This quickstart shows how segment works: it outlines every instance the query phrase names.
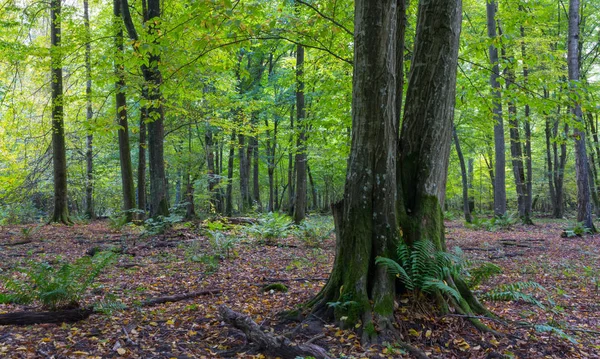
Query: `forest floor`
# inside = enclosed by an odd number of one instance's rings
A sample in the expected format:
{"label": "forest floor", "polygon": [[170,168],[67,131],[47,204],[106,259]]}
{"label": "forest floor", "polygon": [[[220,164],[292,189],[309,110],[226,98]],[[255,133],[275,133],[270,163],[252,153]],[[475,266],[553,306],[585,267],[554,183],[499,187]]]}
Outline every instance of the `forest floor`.
{"label": "forest floor", "polygon": [[[290,331],[299,323],[283,324],[277,313],[295,308],[315,295],[324,284],[332,265],[335,242],[332,235],[320,243],[311,243],[291,235],[272,245],[261,244],[234,227],[225,238],[240,239],[228,243],[219,260],[214,259],[215,243],[209,239],[199,223],[192,225],[177,224],[163,235],[141,236],[141,229],[128,226],[118,232],[110,229],[106,221],[98,221],[85,225],[40,227],[37,231],[23,230],[24,226],[3,226],[0,231],[0,275],[8,275],[29,259],[51,261],[59,257],[73,260],[86,255],[86,251],[95,246],[126,246],[115,264],[107,268],[90,291],[81,299],[85,306],[110,295],[131,308],[108,315],[96,314],[76,323],[0,327],[0,358],[218,358],[223,357],[266,358],[250,349],[236,354],[231,353],[247,344],[244,335],[221,320],[217,308],[224,304],[234,310],[248,315],[259,324],[278,333]],[[512,324],[489,320],[483,322],[507,335],[502,337],[479,333],[466,319],[455,315],[440,316],[434,311],[406,298],[398,301],[397,320],[404,340],[423,350],[433,358],[600,358],[600,235],[561,239],[564,223],[540,220],[533,226],[514,225],[512,229],[492,232],[468,229],[459,221],[447,221],[447,248],[460,247],[468,259],[489,261],[502,267],[502,273],[484,282],[475,292],[482,293],[500,285],[522,281],[535,281],[547,289],[530,292],[545,308],[519,301],[482,301],[489,309]],[[354,332],[326,324],[320,331],[294,338],[300,343],[308,340],[327,349],[333,358],[394,358],[409,357],[397,347],[391,346],[363,348]],[[146,307],[140,305],[145,299],[211,289],[216,292],[186,300]],[[40,309],[33,306],[3,304],[0,313]],[[283,282],[289,290],[285,292],[263,291],[264,285]],[[549,325],[562,329],[542,331]],[[14,246],[25,238],[32,241]]]}

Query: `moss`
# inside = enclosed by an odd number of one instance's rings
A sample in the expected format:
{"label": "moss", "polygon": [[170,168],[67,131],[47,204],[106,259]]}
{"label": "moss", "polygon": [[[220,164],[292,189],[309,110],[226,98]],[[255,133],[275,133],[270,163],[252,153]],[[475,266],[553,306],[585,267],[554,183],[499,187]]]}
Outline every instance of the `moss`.
{"label": "moss", "polygon": [[374,310],[374,312],[382,316],[388,316],[393,314],[394,306],[394,301],[393,294],[389,293],[391,294],[386,295],[381,299],[375,303]]}
{"label": "moss", "polygon": [[376,332],[374,324],[371,322],[364,325],[363,330],[370,336],[372,336],[376,334]]}
{"label": "moss", "polygon": [[287,286],[281,283],[273,283],[263,287],[263,291],[265,292],[273,290],[274,291],[286,293],[288,290]]}

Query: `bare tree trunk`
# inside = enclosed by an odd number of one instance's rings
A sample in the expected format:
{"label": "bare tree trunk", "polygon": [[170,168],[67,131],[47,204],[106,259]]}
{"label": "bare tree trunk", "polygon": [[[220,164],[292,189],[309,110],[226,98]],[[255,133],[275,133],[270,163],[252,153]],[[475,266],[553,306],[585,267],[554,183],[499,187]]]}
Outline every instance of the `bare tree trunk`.
{"label": "bare tree trunk", "polygon": [[[577,219],[579,222],[583,222],[584,226],[595,232],[592,216],[588,170],[587,152],[585,142],[585,132],[580,129],[579,126],[574,126],[573,136],[575,140],[575,151],[577,186],[578,190],[577,201],[577,206],[578,210]],[[578,92],[576,88],[580,79],[579,42],[579,21],[580,23],[579,8],[580,4],[579,0],[569,0],[569,17],[568,52],[567,56],[569,80],[571,84],[572,91]],[[583,125],[582,112],[579,100],[575,99],[571,109],[573,115],[576,121]]]}
{"label": "bare tree trunk", "polygon": [[[531,219],[532,213],[532,189],[533,191],[532,182],[533,171],[532,168],[532,154],[531,139],[530,106],[526,102],[524,112],[525,117],[524,121],[525,143],[524,153],[525,167],[525,191],[524,204],[525,216],[524,221],[528,224],[534,224]],[[521,48],[522,58],[526,61],[527,52],[524,40],[525,36],[525,28],[521,25],[520,30],[522,39]],[[523,67],[523,76],[525,87],[528,87],[529,73],[528,65],[524,64]]]}
{"label": "bare tree trunk", "polygon": [[[91,126],[93,119],[92,94],[91,54],[91,38],[89,16],[89,0],[83,0],[84,10],[84,25],[86,33],[85,59],[86,77],[86,126]],[[93,189],[94,185],[93,176],[93,135],[92,131],[88,129],[88,133],[86,137],[86,179],[85,190],[86,194],[85,207],[85,215],[91,220],[95,219],[95,214],[93,200]]]}
{"label": "bare tree trunk", "polygon": [[461,168],[462,187],[463,199],[463,210],[466,223],[472,223],[472,218],[470,210],[469,197],[468,176],[466,168],[463,154],[461,148],[455,125],[452,129],[455,145]]}
{"label": "bare tree trunk", "polygon": [[310,168],[307,163],[307,172],[311,189],[312,197],[312,210],[318,210],[318,203],[317,192],[313,177]]}
{"label": "bare tree trunk", "polygon": [[[495,122],[494,129],[495,156],[494,185],[494,212],[496,216],[501,216],[505,214],[506,210],[506,196],[505,173],[505,146],[500,85],[498,81],[499,74],[498,57],[498,49],[492,44],[489,48],[489,55],[492,66],[492,70],[490,76],[490,83],[492,88],[493,98],[493,110]],[[496,9],[497,5],[495,0],[487,0],[487,24],[488,36],[492,39],[496,39]]]}
{"label": "bare tree trunk", "polygon": [[290,139],[288,157],[288,180],[287,184],[288,192],[288,213],[293,216],[294,210],[294,200],[295,196],[294,194],[295,172],[295,167],[293,159],[294,137],[294,112],[295,106],[292,106],[290,113]]}
{"label": "bare tree trunk", "polygon": [[258,206],[258,210],[262,212],[262,205],[260,197],[259,169],[259,143],[257,137],[251,137],[251,144],[253,159],[253,200],[254,204]]}
{"label": "bare tree trunk", "polygon": [[51,28],[51,46],[50,50],[51,60],[51,72],[52,132],[53,165],[54,187],[54,209],[50,222],[60,222],[66,224],[72,223],[69,217],[68,206],[66,149],[64,130],[63,85],[61,43],[61,0],[51,0],[50,4]]}

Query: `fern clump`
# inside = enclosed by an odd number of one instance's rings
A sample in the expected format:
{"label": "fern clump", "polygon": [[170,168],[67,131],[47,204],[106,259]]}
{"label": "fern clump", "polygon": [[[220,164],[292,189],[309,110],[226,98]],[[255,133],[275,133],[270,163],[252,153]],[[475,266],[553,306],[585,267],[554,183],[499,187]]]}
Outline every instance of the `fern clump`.
{"label": "fern clump", "polygon": [[115,254],[111,252],[102,252],[92,257],[85,256],[72,263],[62,262],[54,266],[46,262],[29,261],[26,266],[18,268],[15,276],[4,276],[2,279],[8,292],[0,295],[0,303],[28,304],[37,301],[44,309],[55,310],[65,308],[78,307],[80,299],[105,267],[113,262]]}
{"label": "fern clump", "polygon": [[567,228],[562,232],[561,237],[566,238],[581,237],[586,234],[591,234],[593,233],[592,229],[585,227],[584,223],[582,222],[578,222],[574,224],[573,224]]}
{"label": "fern clump", "polygon": [[453,254],[437,250],[432,242],[425,240],[421,240],[414,243],[410,248],[405,242],[401,242],[397,249],[397,255],[398,261],[389,258],[379,257],[376,258],[376,264],[387,266],[388,271],[398,277],[405,286],[408,291],[418,291],[429,294],[433,294],[437,292],[449,295],[459,301],[462,299],[460,293],[454,288],[448,285],[445,280],[448,276],[460,274],[461,268],[457,259]]}
{"label": "fern clump", "polygon": [[259,218],[259,223],[253,225],[247,229],[247,232],[256,238],[268,244],[275,244],[277,240],[285,236],[292,225],[291,219],[286,215],[274,212],[271,212]]}

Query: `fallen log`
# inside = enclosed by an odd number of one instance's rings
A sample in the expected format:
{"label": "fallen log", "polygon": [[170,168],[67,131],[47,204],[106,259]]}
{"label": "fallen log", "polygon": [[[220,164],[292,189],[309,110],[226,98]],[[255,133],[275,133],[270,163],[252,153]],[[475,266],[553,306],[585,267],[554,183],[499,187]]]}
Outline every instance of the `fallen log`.
{"label": "fallen log", "polygon": [[34,242],[30,239],[23,239],[23,240],[12,242],[8,242],[1,245],[8,247],[10,246],[14,246],[21,245],[30,243]]}
{"label": "fallen log", "polygon": [[[63,310],[43,312],[33,312],[25,311],[0,314],[0,326],[7,325],[25,325],[55,323],[57,324],[64,323],[70,323],[80,321],[86,319],[92,314],[99,313],[91,306],[89,307]],[[158,297],[149,299],[141,303],[142,307],[152,306],[169,302],[175,302],[192,298],[204,295],[220,295],[220,290],[204,290],[184,294]]]}
{"label": "fallen log", "polygon": [[58,311],[38,312],[17,312],[2,314],[0,314],[0,325],[27,325],[47,323],[70,323],[79,321],[88,318],[94,311],[92,307],[87,307],[85,308],[78,308]]}
{"label": "fallen log", "polygon": [[175,302],[188,299],[194,298],[199,296],[208,295],[220,295],[221,290],[204,290],[200,291],[197,291],[183,294],[167,296],[153,298],[142,302],[142,306],[152,306],[169,302]]}
{"label": "fallen log", "polygon": [[221,304],[219,311],[222,320],[240,330],[246,335],[247,339],[257,345],[259,349],[270,355],[277,357],[294,359],[298,357],[313,357],[317,359],[329,359],[327,352],[321,347],[311,343],[303,344],[297,344],[282,336],[275,336],[272,334],[263,332],[258,324],[252,320],[249,316],[236,312]]}
{"label": "fallen log", "polygon": [[216,221],[220,221],[228,224],[237,225],[250,225],[258,223],[258,220],[254,218],[244,217],[221,217],[213,219]]}

